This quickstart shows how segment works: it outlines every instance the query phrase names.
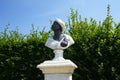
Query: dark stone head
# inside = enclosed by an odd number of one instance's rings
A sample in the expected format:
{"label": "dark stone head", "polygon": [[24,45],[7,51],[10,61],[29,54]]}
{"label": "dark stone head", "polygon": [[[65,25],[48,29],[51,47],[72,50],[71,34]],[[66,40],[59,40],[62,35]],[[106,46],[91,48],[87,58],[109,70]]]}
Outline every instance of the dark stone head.
{"label": "dark stone head", "polygon": [[60,37],[64,30],[64,28],[65,26],[63,21],[59,19],[56,19],[53,23],[51,29],[53,30],[54,34],[53,38],[56,40],[60,40]]}
{"label": "dark stone head", "polygon": [[64,32],[65,24],[61,19],[57,19],[53,22],[52,27],[53,32],[54,31],[59,28],[62,33]]}
{"label": "dark stone head", "polygon": [[55,21],[54,22],[52,25],[52,28],[51,28],[54,32],[61,31],[62,33],[62,29],[59,23]]}

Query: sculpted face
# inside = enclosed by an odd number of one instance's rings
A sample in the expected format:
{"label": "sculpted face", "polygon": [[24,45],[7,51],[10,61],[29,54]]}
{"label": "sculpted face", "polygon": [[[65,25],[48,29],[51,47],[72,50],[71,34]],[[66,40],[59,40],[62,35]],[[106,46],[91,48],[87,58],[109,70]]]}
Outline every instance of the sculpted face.
{"label": "sculpted face", "polygon": [[62,30],[60,25],[56,22],[54,22],[52,26],[52,31],[53,29],[54,33],[53,39],[58,40],[60,39],[60,35],[62,34]]}
{"label": "sculpted face", "polygon": [[56,32],[57,31],[59,30],[62,31],[61,28],[61,26],[56,22],[54,22],[52,26],[52,30]]}

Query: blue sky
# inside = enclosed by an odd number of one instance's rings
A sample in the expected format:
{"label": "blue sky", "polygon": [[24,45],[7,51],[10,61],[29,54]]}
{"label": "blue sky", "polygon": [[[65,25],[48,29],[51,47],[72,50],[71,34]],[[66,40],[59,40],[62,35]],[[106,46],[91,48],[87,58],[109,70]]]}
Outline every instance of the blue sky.
{"label": "blue sky", "polygon": [[78,10],[79,14],[83,17],[81,18],[85,18],[85,17],[89,19],[91,17],[97,20],[98,21],[103,21],[106,17],[107,12],[106,8],[108,3],[110,4],[111,8],[111,14],[113,18],[116,22],[120,22],[120,5],[119,7],[120,0],[0,0],[0,32],[4,30],[5,26],[9,23],[10,23],[9,30],[15,30],[16,28],[16,26],[18,26],[19,32],[24,34],[28,34],[30,32],[31,28],[31,24],[34,24],[36,30],[38,26],[40,31],[42,28],[46,26],[46,31],[50,29],[50,20],[52,20],[52,21],[57,18],[61,18],[64,22],[67,22],[68,18],[68,17],[70,14],[70,8],[73,8],[74,10]]}

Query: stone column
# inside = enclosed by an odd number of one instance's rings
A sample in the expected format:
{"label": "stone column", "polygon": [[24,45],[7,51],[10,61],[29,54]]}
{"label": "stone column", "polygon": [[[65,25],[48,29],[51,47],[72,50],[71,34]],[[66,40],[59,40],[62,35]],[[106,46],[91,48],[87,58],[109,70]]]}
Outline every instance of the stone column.
{"label": "stone column", "polygon": [[77,67],[73,62],[69,60],[65,60],[63,57],[63,51],[59,50],[55,50],[55,52],[54,50],[55,56],[53,60],[45,61],[42,63],[38,65],[37,64],[37,69],[38,67],[41,71],[42,69],[42,73],[43,72],[45,76],[44,75],[45,79],[46,80],[72,80],[72,73],[73,73],[75,68],[77,68]]}

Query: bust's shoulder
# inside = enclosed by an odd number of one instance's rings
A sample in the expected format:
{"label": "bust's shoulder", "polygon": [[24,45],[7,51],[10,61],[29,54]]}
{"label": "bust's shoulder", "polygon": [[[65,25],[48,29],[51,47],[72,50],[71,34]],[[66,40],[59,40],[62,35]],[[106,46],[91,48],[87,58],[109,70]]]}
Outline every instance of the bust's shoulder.
{"label": "bust's shoulder", "polygon": [[49,41],[53,40],[53,36],[49,36],[47,40],[51,40]]}
{"label": "bust's shoulder", "polygon": [[65,36],[67,38],[71,38],[71,36],[67,34],[63,34],[63,36]]}
{"label": "bust's shoulder", "polygon": [[52,39],[53,39],[53,36],[50,36],[47,38]]}
{"label": "bust's shoulder", "polygon": [[69,45],[75,44],[74,43],[74,41],[70,35],[66,34],[63,35],[65,36],[67,41],[69,41]]}
{"label": "bust's shoulder", "polygon": [[70,36],[67,34],[63,34],[63,36]]}

